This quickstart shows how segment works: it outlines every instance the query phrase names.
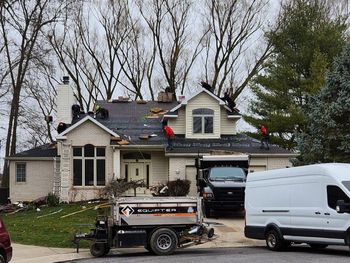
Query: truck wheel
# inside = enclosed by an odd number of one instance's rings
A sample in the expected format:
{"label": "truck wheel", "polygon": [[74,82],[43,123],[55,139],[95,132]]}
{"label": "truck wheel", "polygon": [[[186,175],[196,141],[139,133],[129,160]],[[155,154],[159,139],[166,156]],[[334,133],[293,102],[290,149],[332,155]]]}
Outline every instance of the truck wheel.
{"label": "truck wheel", "polygon": [[153,233],[150,239],[150,247],[151,251],[158,255],[169,255],[173,253],[177,247],[177,237],[175,233],[171,229],[165,228],[160,228]]}
{"label": "truck wheel", "polygon": [[329,245],[325,244],[309,244],[310,247],[314,249],[323,249],[327,247]]}
{"label": "truck wheel", "polygon": [[95,242],[91,244],[90,249],[90,253],[95,257],[101,257],[107,255],[109,251],[109,248],[106,243],[97,243]]}
{"label": "truck wheel", "polygon": [[269,249],[273,251],[280,251],[284,249],[285,248],[285,244],[283,239],[277,231],[272,229],[267,232],[265,237],[266,241],[266,244]]}

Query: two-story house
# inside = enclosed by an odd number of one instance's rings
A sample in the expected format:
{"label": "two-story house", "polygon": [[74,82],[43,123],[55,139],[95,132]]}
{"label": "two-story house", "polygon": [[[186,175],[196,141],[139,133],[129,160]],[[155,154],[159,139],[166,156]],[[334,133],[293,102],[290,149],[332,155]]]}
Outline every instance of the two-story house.
{"label": "two-story house", "polygon": [[[274,145],[268,150],[260,149],[260,142],[243,134],[238,134],[236,130],[237,121],[242,117],[238,112],[229,108],[224,101],[207,90],[203,89],[181,102],[142,102],[119,100],[109,102],[101,101],[97,102],[100,107],[108,110],[108,117],[83,114],[72,117],[71,106],[74,102],[73,92],[68,84],[58,86],[58,99],[57,103],[59,120],[68,124],[66,129],[57,136],[57,142],[22,152],[8,158],[10,165],[10,195],[11,201],[18,201],[31,200],[53,192],[60,196],[61,201],[68,202],[98,198],[101,190],[112,178],[126,178],[126,180],[144,180],[146,187],[138,189],[138,194],[143,195],[150,194],[149,186],[180,178],[191,180],[191,194],[196,194],[196,177],[195,158],[199,155],[211,155],[221,151],[227,154],[245,153],[250,156],[250,171],[256,171],[287,167],[291,166],[290,160],[295,154]],[[163,128],[165,124],[169,125],[176,134],[173,144],[174,150],[167,150]]]}

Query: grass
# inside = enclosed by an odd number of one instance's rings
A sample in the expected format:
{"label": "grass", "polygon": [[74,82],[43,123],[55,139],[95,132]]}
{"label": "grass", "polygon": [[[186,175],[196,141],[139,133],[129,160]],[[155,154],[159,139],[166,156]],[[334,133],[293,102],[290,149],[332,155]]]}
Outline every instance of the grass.
{"label": "grass", "polygon": [[[72,242],[73,234],[77,232],[90,232],[90,228],[94,225],[96,216],[98,215],[98,211],[93,209],[86,210],[86,211],[69,216],[65,218],[60,218],[63,216],[83,209],[83,205],[87,208],[91,208],[96,206],[96,204],[83,204],[62,204],[56,207],[42,207],[39,212],[34,209],[16,213],[11,215],[9,214],[2,214],[1,216],[4,221],[13,242],[22,244],[52,247],[70,248],[75,246]],[[63,210],[58,213],[39,218],[37,217],[44,215],[60,210],[61,208]],[[85,247],[89,244],[81,242],[81,246]]]}

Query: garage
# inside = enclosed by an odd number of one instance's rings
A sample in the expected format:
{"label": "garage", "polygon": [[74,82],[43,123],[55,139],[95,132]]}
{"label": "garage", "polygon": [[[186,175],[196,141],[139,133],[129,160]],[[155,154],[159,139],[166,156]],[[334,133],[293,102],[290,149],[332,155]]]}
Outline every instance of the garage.
{"label": "garage", "polygon": [[266,171],[266,166],[250,166],[249,169],[249,173],[254,172]]}

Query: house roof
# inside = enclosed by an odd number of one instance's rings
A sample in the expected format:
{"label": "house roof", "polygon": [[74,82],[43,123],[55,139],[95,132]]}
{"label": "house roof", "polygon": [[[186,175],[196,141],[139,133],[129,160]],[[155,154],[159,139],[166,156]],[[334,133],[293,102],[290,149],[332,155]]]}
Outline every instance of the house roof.
{"label": "house roof", "polygon": [[75,123],[71,125],[65,130],[61,133],[59,135],[57,138],[60,139],[68,133],[76,128],[83,123],[87,121],[90,121],[94,123],[101,128],[107,132],[111,135],[117,137],[119,137],[120,136],[108,128],[104,125],[103,125],[98,121],[92,117],[88,115],[82,115],[82,118],[77,118]]}
{"label": "house roof", "polygon": [[[181,104],[177,102],[168,102],[168,103],[152,101],[142,104],[135,101],[125,102],[114,102],[98,101],[99,106],[108,110],[109,117],[105,119],[98,117],[94,118],[83,114],[78,118],[73,119],[71,126],[57,137],[64,139],[63,135],[74,129],[86,121],[90,120],[113,136],[117,135],[123,139],[125,139],[130,143],[127,145],[119,145],[117,141],[111,140],[111,145],[115,145],[122,148],[131,147],[152,147],[160,149],[164,148],[167,143],[164,134],[162,122],[164,115],[171,114],[176,114],[176,112],[169,112]],[[214,150],[223,151],[239,152],[248,154],[267,155],[277,154],[294,156],[292,152],[274,145],[270,145],[270,150],[260,149],[260,141],[243,134],[231,135],[223,135],[217,139],[195,139],[185,138],[185,135],[177,134],[173,143],[174,149],[165,153],[169,155],[175,154],[182,155],[200,153],[207,153]],[[45,145],[17,154],[13,157],[53,157],[57,156],[57,151],[55,146],[49,145]],[[233,117],[237,116],[237,112],[227,111],[229,117]]]}
{"label": "house roof", "polygon": [[9,157],[8,158],[8,159],[25,158],[36,158],[45,157],[43,158],[50,157],[57,157],[57,144],[55,143],[49,143],[21,152],[16,154]]}
{"label": "house roof", "polygon": [[[163,103],[163,102],[150,101],[145,104],[140,104],[135,101],[127,102],[110,103],[103,101],[97,101],[98,105],[102,108],[108,109],[109,117],[106,119],[97,118],[96,120],[109,129],[123,138],[127,140],[132,144],[145,145],[162,145],[165,139],[162,128],[162,118],[168,111],[176,105],[178,105],[178,102]],[[140,135],[146,135],[151,136],[147,139],[139,139]],[[151,112],[152,109],[157,109],[162,111],[157,114]],[[78,122],[82,118],[73,120],[73,125]]]}

